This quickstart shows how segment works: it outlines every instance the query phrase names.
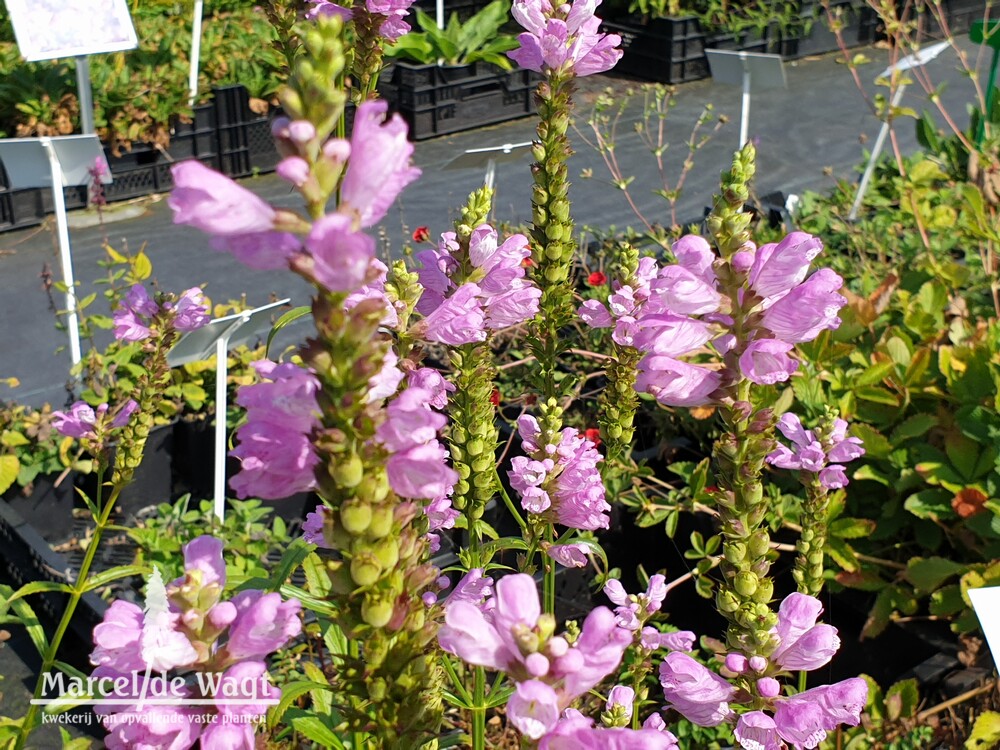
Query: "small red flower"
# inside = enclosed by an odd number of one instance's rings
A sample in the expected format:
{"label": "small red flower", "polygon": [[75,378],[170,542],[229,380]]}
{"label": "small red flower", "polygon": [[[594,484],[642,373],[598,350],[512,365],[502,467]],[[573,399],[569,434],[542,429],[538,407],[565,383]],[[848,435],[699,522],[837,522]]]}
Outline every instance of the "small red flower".
{"label": "small red flower", "polygon": [[607,276],[603,272],[595,271],[588,276],[587,283],[591,286],[601,286],[607,284]]}
{"label": "small red flower", "polygon": [[529,257],[524,259],[523,259],[521,264],[523,268],[527,268],[534,267],[535,265],[534,261]]}
{"label": "small red flower", "polygon": [[501,395],[499,389],[494,389],[490,396],[490,401],[495,408],[500,406]]}
{"label": "small red flower", "polygon": [[597,446],[601,445],[600,430],[597,428],[589,428],[584,431],[584,435],[587,439],[591,441]]}
{"label": "small red flower", "polygon": [[419,226],[414,231],[412,235],[413,241],[420,243],[430,241],[430,232],[428,226]]}

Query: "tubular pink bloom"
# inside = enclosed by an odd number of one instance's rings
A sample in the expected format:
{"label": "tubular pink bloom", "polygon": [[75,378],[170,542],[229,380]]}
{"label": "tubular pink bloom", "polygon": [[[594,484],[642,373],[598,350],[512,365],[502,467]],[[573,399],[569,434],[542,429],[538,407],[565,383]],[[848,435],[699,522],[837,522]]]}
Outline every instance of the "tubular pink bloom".
{"label": "tubular pink bloom", "polygon": [[376,436],[389,451],[397,452],[419,444],[426,443],[436,440],[437,434],[447,423],[447,417],[432,410],[429,404],[433,396],[430,391],[410,386],[399,394],[387,407],[387,419],[377,429]]}
{"label": "tubular pink bloom", "polygon": [[276,174],[284,180],[297,187],[301,187],[309,178],[311,174],[309,163],[301,157],[297,156],[289,156],[280,161],[275,168]]}
{"label": "tubular pink bloom", "polygon": [[219,719],[208,724],[201,733],[199,746],[205,750],[255,750],[255,731],[254,724],[248,722]]}
{"label": "tubular pink bloom", "polygon": [[240,262],[250,268],[260,270],[278,270],[287,268],[289,259],[301,249],[301,242],[294,234],[269,231],[251,234],[232,236],[217,236],[212,238],[209,245],[215,250],[231,254]]}
{"label": "tubular pink bloom", "polygon": [[788,380],[793,372],[798,368],[798,361],[787,355],[793,349],[793,345],[777,339],[758,339],[749,344],[739,359],[739,364],[742,374],[752,382],[761,385],[771,385]]}
{"label": "tubular pink bloom", "polygon": [[419,325],[420,336],[425,340],[454,346],[485,341],[487,336],[485,329],[485,317],[479,297],[479,288],[476,284],[468,283],[463,285],[421,321]]}
{"label": "tubular pink bloom", "polygon": [[173,325],[178,331],[187,332],[199,329],[209,322],[210,318],[208,302],[201,289],[195,287],[182,292],[175,303],[173,303],[174,315]]}
{"label": "tubular pink bloom", "polygon": [[530,680],[518,683],[507,704],[506,710],[509,721],[526,737],[532,740],[538,740],[553,728],[559,720],[559,707],[556,692],[548,685],[538,680]]}
{"label": "tubular pink bloom", "polygon": [[79,439],[87,439],[96,437],[95,427],[97,422],[97,413],[86,402],[78,401],[71,406],[68,412],[58,411],[53,412],[53,427],[62,435]]}
{"label": "tubular pink bloom", "polygon": [[632,644],[633,636],[631,632],[618,626],[613,612],[605,607],[596,607],[588,615],[583,624],[579,638],[574,645],[575,649],[583,658],[583,663],[579,668],[567,673],[564,679],[564,694],[575,697],[588,691],[610,674],[620,664],[626,649]]}
{"label": "tubular pink bloom", "polygon": [[187,543],[183,549],[185,571],[196,570],[200,572],[200,586],[218,585],[221,589],[225,586],[226,578],[226,569],[223,557],[224,544],[222,540],[210,535],[202,535]]}
{"label": "tubular pink bloom", "polygon": [[148,749],[165,750],[188,750],[197,742],[202,726],[196,719],[202,712],[197,708],[188,708],[166,705],[146,705],[140,712],[131,706],[124,711],[103,716],[102,722],[109,733],[105,740],[106,750],[129,750]]}
{"label": "tubular pink bloom", "polygon": [[625,606],[628,600],[628,595],[625,591],[621,583],[618,579],[609,579],[606,583],[603,590],[606,596],[615,604],[619,606]]}
{"label": "tubular pink bloom", "polygon": [[435,440],[434,442],[412,447],[404,451],[392,454],[386,461],[386,465],[390,486],[396,494],[402,497],[418,499],[425,498],[429,499],[447,494],[458,480],[458,475],[446,463],[447,451]]}
{"label": "tubular pink bloom", "polygon": [[733,713],[728,703],[736,693],[736,689],[726,681],[700,664],[688,655],[675,651],[667,655],[660,667],[660,680],[667,701],[686,718],[696,724],[707,727],[716,726],[729,718]]}
{"label": "tubular pink bloom", "polygon": [[398,355],[390,348],[383,359],[382,366],[378,373],[369,379],[369,390],[367,396],[368,403],[378,402],[391,397],[396,393],[401,382],[406,376],[404,372],[398,368]]}
{"label": "tubular pink bloom", "polygon": [[462,577],[446,600],[446,606],[461,601],[472,604],[485,613],[487,600],[493,597],[493,588],[494,582],[491,577],[485,576],[482,568],[473,568]]}
{"label": "tubular pink bloom", "polygon": [[661,574],[654,574],[650,579],[645,596],[646,603],[645,608],[648,614],[652,614],[660,609],[667,594],[666,582],[665,577]]}
{"label": "tubular pink bloom", "polygon": [[429,404],[433,409],[444,409],[448,402],[448,393],[456,390],[455,386],[443,377],[439,370],[428,367],[423,367],[411,371],[406,375],[409,388],[423,388],[431,393]]}
{"label": "tubular pink bloom", "polygon": [[782,744],[774,720],[766,714],[760,711],[753,711],[740,716],[735,727],[734,736],[744,750],[781,750]]}
{"label": "tubular pink bloom", "polygon": [[225,646],[226,653],[234,660],[260,659],[281,648],[301,632],[300,601],[292,599],[283,602],[279,593],[263,594],[259,591],[245,591],[236,595],[232,600],[238,611],[237,618],[229,628],[229,638]]}
{"label": "tubular pink bloom", "polygon": [[773,655],[772,659],[784,669],[795,671],[808,671],[818,669],[829,663],[840,647],[840,641],[837,634],[837,629],[830,625],[820,624],[811,628],[790,644],[782,643],[779,652]]}
{"label": "tubular pink bloom", "polygon": [[306,13],[306,20],[314,20],[322,15],[327,16],[337,16],[346,21],[352,17],[351,9],[338,5],[327,0],[307,0],[313,5]]}
{"label": "tubular pink bloom", "polygon": [[813,340],[823,330],[836,328],[841,323],[837,313],[847,302],[846,298],[836,293],[843,285],[843,279],[830,269],[824,268],[819,270],[768,308],[761,317],[761,324],[773,333],[775,337],[790,343],[799,343]]}
{"label": "tubular pink bloom", "polygon": [[114,336],[118,341],[135,342],[144,340],[150,337],[152,331],[133,311],[120,307],[114,311],[113,316]]}
{"label": "tubular pink bloom", "polygon": [[758,692],[762,697],[769,698],[774,698],[781,694],[781,685],[775,678],[769,677],[763,677],[756,680],[756,685]]}
{"label": "tubular pink bloom", "polygon": [[822,469],[819,473],[820,484],[827,489],[836,489],[845,487],[849,482],[846,472],[843,466],[837,465],[832,465]]}
{"label": "tubular pink bloom", "polygon": [[173,165],[171,169],[175,186],[168,199],[168,204],[174,213],[174,223],[191,225],[204,232],[215,236],[230,237],[268,232],[274,228],[275,210],[265,201],[222,174],[205,166],[198,161],[190,160]]}
{"label": "tubular pink bloom", "polygon": [[120,428],[125,426],[129,421],[131,417],[139,408],[138,404],[134,399],[129,399],[119,410],[110,423],[112,428]]}
{"label": "tubular pink bloom", "polygon": [[643,729],[654,730],[660,732],[666,732],[666,724],[660,713],[652,713],[643,723]]}
{"label": "tubular pink bloom", "polygon": [[578,308],[577,313],[583,322],[593,328],[605,328],[613,326],[615,321],[611,316],[604,304],[597,300],[587,300]]}
{"label": "tubular pink bloom", "polygon": [[655,651],[661,648],[665,648],[672,651],[678,651],[689,652],[693,650],[697,635],[690,631],[681,631],[666,633],[662,633],[652,627],[644,627],[642,631],[640,640],[642,647],[650,651]]}
{"label": "tubular pink bloom", "polygon": [[635,697],[635,693],[634,689],[628,686],[618,685],[611,689],[606,705],[606,710],[611,711],[617,706],[621,706],[624,711],[624,715],[626,719],[631,719],[633,713]]}
{"label": "tubular pink bloom", "polygon": [[154,616],[145,617],[138,645],[141,658],[144,664],[155,672],[167,672],[174,668],[188,666],[199,660],[198,652],[185,635],[175,629],[180,614],[161,612]]}
{"label": "tubular pink bloom", "polygon": [[679,265],[710,285],[714,285],[715,277],[713,269],[713,264],[716,257],[709,243],[701,236],[689,234],[682,237],[672,244],[671,250]]}
{"label": "tubular pink bloom", "polygon": [[612,69],[623,53],[618,47],[621,41],[620,36],[599,34],[600,21],[594,14],[598,4],[592,0],[581,0],[555,9],[547,0],[516,0],[512,9],[513,16],[527,31],[518,36],[520,47],[507,55],[522,67],[541,73],[568,68],[577,76],[585,76]]}
{"label": "tubular pink bloom", "polygon": [[722,380],[720,373],[665,356],[648,354],[641,360],[635,387],[637,391],[651,393],[660,403],[671,406],[702,406],[711,402],[711,394],[721,386]]}
{"label": "tubular pink bloom", "polygon": [[91,663],[99,667],[105,667],[124,674],[145,670],[146,666],[140,655],[138,646],[143,624],[143,612],[136,604],[122,600],[114,600],[105,612],[102,622],[94,628],[93,635],[94,649],[90,656]]}
{"label": "tubular pink bloom", "polygon": [[313,272],[317,281],[331,292],[354,292],[364,285],[375,250],[375,240],[362,232],[353,231],[351,219],[340,212],[327,215],[315,222],[304,244],[314,260]]}
{"label": "tubular pink bloom", "polygon": [[[268,710],[271,701],[280,697],[281,691],[272,685],[268,678],[267,665],[262,661],[253,660],[241,662],[228,668],[220,678],[219,694],[227,699],[226,703],[220,705],[218,709],[223,717],[262,717]],[[246,699],[245,703],[235,704],[227,702],[235,699]]]}
{"label": "tubular pink bloom", "polygon": [[826,737],[828,720],[821,706],[808,698],[802,700],[803,693],[784,701],[780,701],[775,709],[774,720],[779,736],[797,750],[814,750]]}
{"label": "tubular pink bloom", "polygon": [[438,630],[438,643],[443,650],[457,656],[467,663],[502,671],[516,661],[516,657],[511,654],[496,628],[487,620],[480,607],[460,599],[448,603],[445,610],[445,624]]}
{"label": "tubular pink bloom", "polygon": [[518,279],[513,281],[508,291],[488,298],[485,307],[486,316],[485,325],[492,330],[499,330],[520,324],[534,317],[538,312],[540,299],[542,292],[536,285]]}
{"label": "tubular pink bloom", "polygon": [[267,360],[251,363],[262,382],[240,387],[236,400],[239,405],[245,408],[252,417],[252,421],[269,422],[277,426],[308,433],[318,422],[319,408],[316,397],[320,387],[318,380],[310,370],[291,363],[280,364]]}
{"label": "tubular pink bloom", "polygon": [[633,346],[643,351],[670,357],[678,357],[696,350],[708,342],[714,336],[707,323],[689,317],[668,313],[643,315],[640,320],[640,329],[634,338]]}
{"label": "tubular pink bloom", "polygon": [[149,296],[148,292],[142,284],[134,284],[126,294],[122,302],[122,306],[136,314],[147,317],[151,317],[155,315],[159,312],[159,307]]}
{"label": "tubular pink bloom", "polygon": [[363,102],[357,109],[351,141],[351,157],[343,180],[341,192],[342,202],[338,210],[354,215],[362,228],[371,227],[384,217],[389,207],[406,186],[419,177],[420,170],[409,165],[414,146],[407,141],[407,125],[397,113],[387,118],[388,104],[381,100]]}
{"label": "tubular pink bloom", "polygon": [[749,276],[750,287],[761,299],[784,294],[802,282],[805,278],[811,263],[822,251],[823,245],[819,239],[805,232],[792,232],[776,244],[766,244],[757,249]]}
{"label": "tubular pink bloom", "polygon": [[622,728],[602,728],[594,727],[592,721],[577,713],[565,716],[550,732],[543,737],[539,745],[539,750],[678,750],[677,739],[669,732],[652,726],[637,730]]}
{"label": "tubular pink bloom", "polygon": [[721,297],[714,287],[715,282],[714,277],[706,280],[683,266],[673,265],[660,270],[657,278],[651,285],[652,296],[656,303],[666,311],[681,315],[694,315],[714,313],[719,309]]}
{"label": "tubular pink bloom", "polygon": [[589,561],[588,555],[591,551],[589,545],[580,543],[572,544],[552,545],[546,550],[546,554],[551,558],[565,567],[576,568],[586,567]]}

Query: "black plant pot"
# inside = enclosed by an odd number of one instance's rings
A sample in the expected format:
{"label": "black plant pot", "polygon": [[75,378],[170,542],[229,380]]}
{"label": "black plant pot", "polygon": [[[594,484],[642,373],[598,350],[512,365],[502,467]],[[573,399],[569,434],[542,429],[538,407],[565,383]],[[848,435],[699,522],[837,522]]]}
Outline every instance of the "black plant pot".
{"label": "black plant pot", "polygon": [[28,488],[13,487],[3,495],[6,505],[16,511],[21,518],[32,526],[45,541],[52,544],[59,544],[66,541],[71,537],[73,528],[74,486],[75,474],[70,472],[64,475],[38,475]]}

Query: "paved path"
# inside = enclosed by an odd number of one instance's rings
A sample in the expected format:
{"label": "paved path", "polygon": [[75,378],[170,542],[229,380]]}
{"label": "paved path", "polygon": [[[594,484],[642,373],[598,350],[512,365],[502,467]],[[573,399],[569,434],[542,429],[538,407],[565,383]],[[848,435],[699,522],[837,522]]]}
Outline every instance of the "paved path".
{"label": "paved path", "polygon": [[[834,176],[849,176],[864,154],[861,138],[871,139],[879,127],[844,66],[830,56],[787,65],[788,89],[763,91],[753,97],[750,132],[759,142],[758,194],[828,188]],[[39,273],[45,262],[58,269],[54,232],[46,229],[0,234],[0,377],[17,376],[23,385],[11,394],[25,402],[64,401],[68,354],[53,354],[65,339],[54,327],[46,296],[41,292]],[[243,268],[228,256],[210,251],[204,236],[189,228],[172,226],[170,210],[162,200],[151,204],[143,215],[105,227],[113,247],[145,248],[153,261],[156,278],[164,289],[178,290],[207,281],[206,292],[217,301],[246,295],[250,304],[263,304],[273,294],[292,297],[298,304],[307,300],[308,287],[290,273],[256,272]],[[405,192],[382,226],[387,247],[397,251],[414,226],[428,225],[434,235],[446,229],[468,193],[483,179],[477,171],[445,171],[446,162],[465,149],[531,140],[534,120],[530,119],[417,144],[415,159],[425,175]],[[740,96],[736,88],[705,81],[680,86],[667,123],[670,145],[666,158],[673,170],[685,155],[684,142],[704,103],[710,102],[731,120],[697,156],[695,169],[688,179],[678,212],[680,220],[700,216],[736,146]],[[638,225],[621,194],[605,183],[607,173],[598,154],[576,136],[577,152],[571,162],[573,210],[579,223],[598,227]],[[625,173],[637,175],[631,189],[650,220],[668,221],[664,202],[652,193],[656,176],[650,156],[630,127],[640,107],[632,106],[620,128],[616,152]],[[497,218],[514,224],[530,215],[530,180],[527,151],[523,161],[498,165]],[[71,232],[77,277],[86,295],[101,272],[103,229],[96,227]],[[936,81],[948,80],[944,98],[953,114],[964,122],[965,102],[970,100],[971,84],[957,73],[953,59],[944,56],[929,67]],[[295,207],[297,198],[280,179],[272,175],[244,181],[245,185],[278,205]],[[619,93],[631,83],[618,78],[588,79],[579,99],[590,100],[606,84]],[[863,68],[863,77],[869,82],[884,68],[887,52],[871,49],[865,51],[874,61]],[[914,148],[913,128],[908,122],[899,127],[903,148]],[[924,106],[923,94],[914,86],[903,103],[920,109]],[[587,104],[583,103],[579,124],[584,130]],[[584,169],[593,169],[592,179],[579,178]]]}

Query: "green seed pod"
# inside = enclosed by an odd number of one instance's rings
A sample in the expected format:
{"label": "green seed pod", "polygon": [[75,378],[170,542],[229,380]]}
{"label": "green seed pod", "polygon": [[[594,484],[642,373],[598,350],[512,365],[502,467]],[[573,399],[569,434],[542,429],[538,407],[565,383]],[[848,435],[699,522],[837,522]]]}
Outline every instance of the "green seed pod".
{"label": "green seed pod", "polygon": [[763,578],[759,580],[757,591],[752,596],[754,602],[761,603],[769,603],[773,597],[773,582],[767,578]]}
{"label": "green seed pod", "polygon": [[770,540],[766,531],[762,530],[757,530],[750,538],[748,542],[748,546],[751,556],[755,558],[764,556],[770,550]]}
{"label": "green seed pod", "polygon": [[370,524],[372,519],[372,507],[363,501],[358,499],[351,499],[343,503],[340,510],[341,523],[344,529],[350,534],[355,535],[359,535],[365,532]]}
{"label": "green seed pod", "polygon": [[399,559],[399,552],[395,538],[387,537],[376,541],[371,547],[371,551],[383,569],[387,570],[395,567]]}
{"label": "green seed pod", "polygon": [[737,565],[744,562],[746,558],[747,549],[746,545],[741,542],[730,542],[725,545],[723,552],[725,558],[730,564]]}
{"label": "green seed pod", "polygon": [[720,612],[727,613],[732,613],[738,611],[740,604],[734,594],[730,591],[720,589],[717,594],[716,599],[716,605]]}

